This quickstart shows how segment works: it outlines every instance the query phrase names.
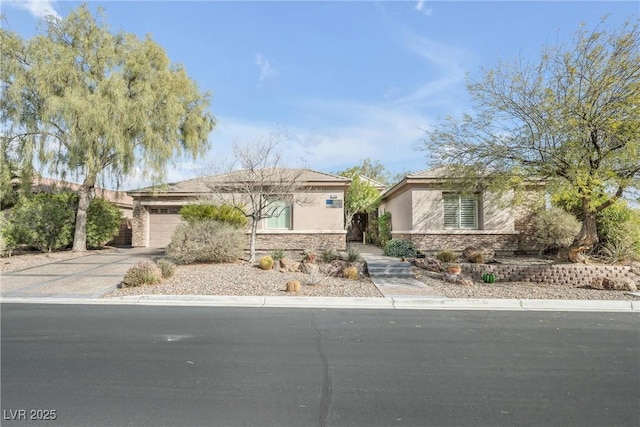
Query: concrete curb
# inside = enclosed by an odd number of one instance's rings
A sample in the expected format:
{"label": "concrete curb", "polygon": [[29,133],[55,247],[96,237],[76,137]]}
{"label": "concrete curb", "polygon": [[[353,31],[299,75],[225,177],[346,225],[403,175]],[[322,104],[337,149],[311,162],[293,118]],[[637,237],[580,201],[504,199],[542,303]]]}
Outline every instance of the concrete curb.
{"label": "concrete curb", "polygon": [[459,299],[404,297],[376,298],[315,297],[256,296],[165,296],[144,295],[113,298],[62,298],[58,297],[42,298],[0,298],[0,303],[49,304],[117,305],[181,306],[225,307],[290,308],[328,308],[357,309],[408,309],[431,310],[475,310],[498,311],[573,311],[596,312],[640,312],[640,301],[598,300],[539,300],[517,299]]}

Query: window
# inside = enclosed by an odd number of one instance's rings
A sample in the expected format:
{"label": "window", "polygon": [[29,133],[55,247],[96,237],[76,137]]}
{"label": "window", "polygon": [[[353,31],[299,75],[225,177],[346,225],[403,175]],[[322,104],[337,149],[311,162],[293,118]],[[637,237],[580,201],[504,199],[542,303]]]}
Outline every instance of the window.
{"label": "window", "polygon": [[444,198],[444,228],[470,229],[478,229],[478,198],[473,196],[445,195]]}
{"label": "window", "polygon": [[272,215],[266,219],[266,229],[291,229],[291,204],[285,201],[281,200],[273,201],[269,204],[268,211]]}

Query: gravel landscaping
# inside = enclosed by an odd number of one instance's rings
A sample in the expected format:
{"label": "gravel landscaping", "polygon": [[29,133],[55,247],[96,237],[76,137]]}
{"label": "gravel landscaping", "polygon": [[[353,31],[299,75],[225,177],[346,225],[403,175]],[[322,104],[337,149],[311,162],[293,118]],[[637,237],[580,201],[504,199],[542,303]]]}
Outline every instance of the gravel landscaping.
{"label": "gravel landscaping", "polygon": [[[175,275],[159,284],[116,290],[104,297],[115,297],[129,295],[211,295],[266,296],[290,295],[336,297],[383,297],[368,277],[361,277],[356,280],[320,275],[313,277],[305,273],[282,272],[275,270],[265,271],[242,261],[231,264],[206,264],[177,266]],[[466,286],[443,282],[440,278],[440,274],[421,269],[415,268],[416,277],[436,292],[448,298],[540,299],[593,300],[620,300],[637,301],[638,298],[621,291],[598,290],[578,288],[568,285],[549,285],[542,283],[518,282],[501,282],[487,284],[477,281],[472,285]],[[0,271],[7,272],[74,258],[85,255],[68,251],[44,254],[40,253],[18,254],[8,258],[1,258]],[[284,292],[286,282],[290,280],[298,280],[301,284],[301,291],[295,295]],[[88,254],[103,251],[89,251]]]}

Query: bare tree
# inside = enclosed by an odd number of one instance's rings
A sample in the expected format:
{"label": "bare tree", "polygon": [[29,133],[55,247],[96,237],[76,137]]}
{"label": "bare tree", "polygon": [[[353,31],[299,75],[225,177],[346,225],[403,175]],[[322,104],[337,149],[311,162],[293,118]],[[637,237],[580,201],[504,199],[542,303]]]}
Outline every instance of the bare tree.
{"label": "bare tree", "polygon": [[277,150],[281,138],[280,133],[273,133],[268,138],[251,143],[243,144],[235,144],[233,148],[233,160],[226,173],[210,176],[206,179],[207,185],[213,192],[215,197],[224,203],[230,204],[241,212],[249,219],[250,235],[250,262],[255,262],[256,238],[259,224],[261,220],[280,216],[284,210],[295,204],[305,204],[309,201],[304,195],[304,176],[306,169],[287,168],[282,166],[281,154]]}

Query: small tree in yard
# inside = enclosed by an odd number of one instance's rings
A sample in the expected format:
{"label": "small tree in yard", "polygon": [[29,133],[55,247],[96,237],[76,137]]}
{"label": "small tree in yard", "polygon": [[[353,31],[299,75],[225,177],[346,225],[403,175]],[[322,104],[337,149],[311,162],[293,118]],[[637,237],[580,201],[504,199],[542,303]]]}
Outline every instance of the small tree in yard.
{"label": "small tree in yard", "polygon": [[227,173],[208,177],[207,186],[218,196],[223,203],[230,204],[249,219],[250,239],[250,262],[256,262],[256,239],[259,222],[265,219],[278,216],[289,206],[296,204],[304,204],[308,202],[306,198],[295,194],[304,189],[303,180],[304,169],[294,169],[281,167],[281,157],[277,150],[280,139],[280,133],[272,133],[268,138],[249,144],[235,144],[233,150],[234,160]]}
{"label": "small tree in yard", "polygon": [[358,172],[348,170],[337,174],[351,179],[351,183],[346,196],[344,205],[345,219],[345,228],[349,227],[354,217],[358,213],[368,213],[375,209],[380,196],[380,191],[367,181],[361,178]]}
{"label": "small tree in yard", "polygon": [[155,181],[161,181],[167,163],[177,156],[194,156],[203,155],[208,145],[208,136],[214,125],[214,120],[208,111],[210,94],[200,92],[181,65],[172,65],[164,50],[148,37],[142,41],[132,34],[110,32],[103,20],[102,8],[95,18],[87,5],[82,5],[62,19],[50,15],[44,18],[44,32],[28,40],[4,28],[0,29],[1,54],[0,59],[0,109],[3,127],[3,147],[11,150],[9,157],[20,165],[25,183],[35,163],[49,168],[49,172],[62,178],[69,174],[82,181],[78,194],[79,202],[76,215],[73,243],[73,251],[86,251],[87,233],[87,211],[98,180],[110,176],[118,183],[139,169]]}
{"label": "small tree in yard", "polygon": [[427,133],[426,149],[431,153],[434,166],[450,166],[454,172],[461,171],[498,189],[508,189],[525,182],[527,178],[542,178],[547,180],[553,190],[570,193],[579,203],[579,219],[583,223],[567,251],[567,258],[576,263],[582,252],[592,249],[598,241],[597,222],[598,214],[640,187],[640,33],[637,20],[616,31],[582,29],[576,33],[573,44],[547,48],[536,63],[528,64],[521,60],[510,63],[500,63],[493,69],[485,70],[483,81],[469,83],[468,88],[475,102],[475,115],[465,114],[461,120],[450,119]]}

